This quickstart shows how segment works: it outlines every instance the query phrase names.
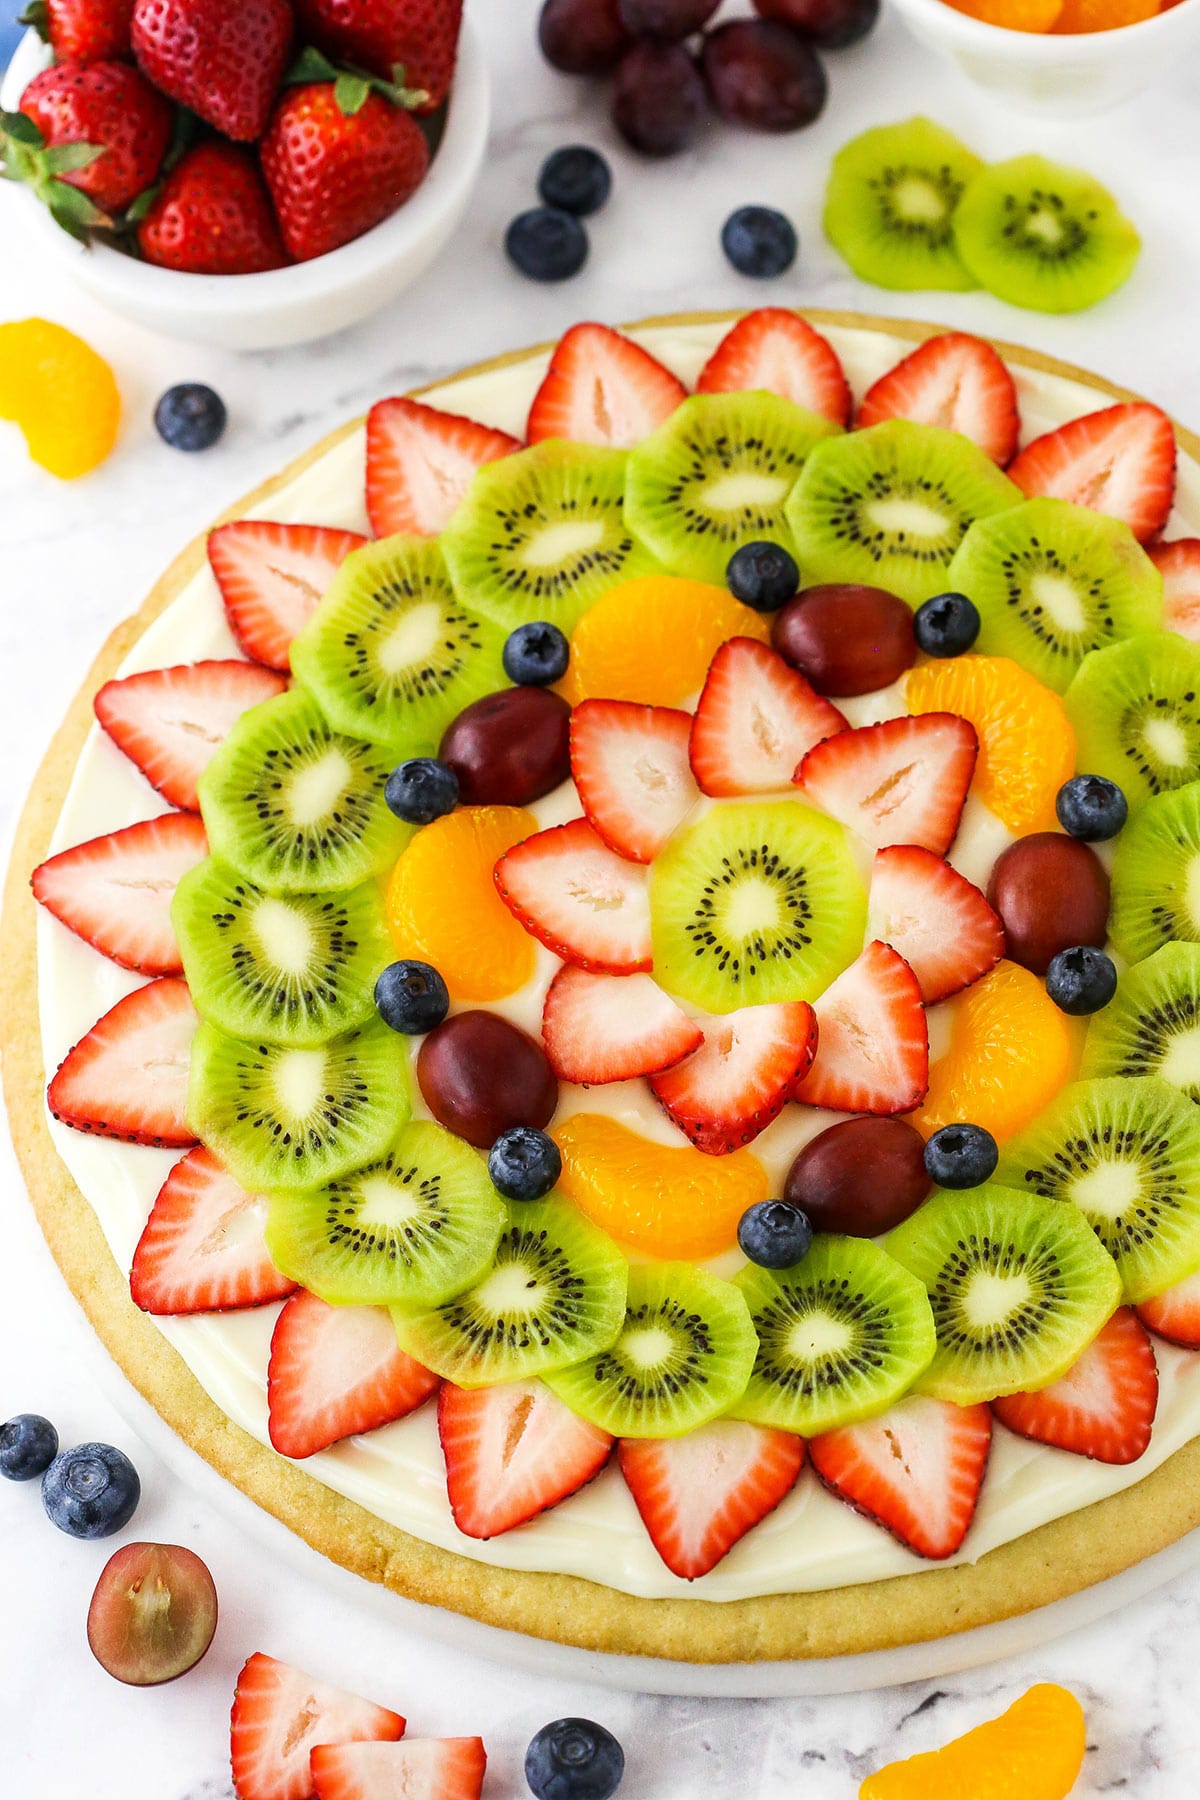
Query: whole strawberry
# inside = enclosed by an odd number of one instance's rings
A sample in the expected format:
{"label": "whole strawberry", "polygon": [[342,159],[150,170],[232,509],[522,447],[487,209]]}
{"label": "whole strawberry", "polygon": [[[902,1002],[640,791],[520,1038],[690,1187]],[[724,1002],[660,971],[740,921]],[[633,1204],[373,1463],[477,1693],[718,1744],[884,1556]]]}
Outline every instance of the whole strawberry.
{"label": "whole strawberry", "polygon": [[288,261],[254,154],[234,144],[208,141],[188,151],[175,166],[137,229],[138,243],[145,260],[163,267],[199,274],[247,274],[278,268]]}
{"label": "whole strawberry", "polygon": [[264,130],[288,60],[294,22],[288,0],[135,0],[132,21],[132,42],[137,61],[148,78],[165,93],[185,105],[227,137],[246,142],[257,140]]}
{"label": "whole strawberry", "polygon": [[414,109],[423,113],[436,109],[446,98],[454,73],[464,0],[294,0],[300,34],[337,62],[355,64],[390,79],[397,65],[402,65],[405,85],[429,96]]}
{"label": "whole strawberry", "polygon": [[[30,168],[14,171],[41,191],[53,210],[55,195],[46,190],[50,182],[65,184],[86,195],[103,214],[120,212],[156,179],[173,134],[173,109],[133,66],[119,62],[79,63],[63,61],[41,72],[26,86],[19,103],[21,113],[36,126],[45,148],[28,147]],[[76,147],[77,157],[66,154],[66,146]],[[85,156],[87,146],[97,153],[92,158]]]}
{"label": "whole strawberry", "polygon": [[58,61],[94,62],[126,57],[131,53],[130,29],[134,0],[34,0],[21,17],[25,23],[32,24],[51,45]]}

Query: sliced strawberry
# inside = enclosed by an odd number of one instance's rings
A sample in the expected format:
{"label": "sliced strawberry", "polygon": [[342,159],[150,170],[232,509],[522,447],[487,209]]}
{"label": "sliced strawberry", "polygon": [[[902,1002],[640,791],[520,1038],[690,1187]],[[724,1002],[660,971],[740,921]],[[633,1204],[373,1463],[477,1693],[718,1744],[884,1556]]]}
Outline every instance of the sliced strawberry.
{"label": "sliced strawberry", "polygon": [[499,1535],[554,1507],[594,1478],[608,1461],[613,1441],[610,1435],[576,1414],[539,1381],[527,1381],[469,1390],[445,1382],[438,1398],[438,1428],[446,1470],[448,1497],[457,1527],[465,1536],[482,1540]]}
{"label": "sliced strawberry", "polygon": [[855,1508],[876,1520],[920,1556],[939,1561],[956,1553],[964,1541],[975,1512],[986,1469],[993,1428],[987,1405],[960,1406],[924,1396],[909,1396],[877,1418],[816,1437],[808,1443],[812,1463],[824,1484]]}
{"label": "sliced strawberry", "polygon": [[185,1120],[191,1044],[199,1021],[185,980],[166,976],[135,990],[114,1005],[68,1053],[48,1087],[47,1098],[51,1113],[61,1121],[83,1132],[156,1146],[185,1147],[197,1141]]}
{"label": "sliced strawberry", "polygon": [[897,844],[917,844],[943,856],[955,837],[976,764],[979,740],[971,723],[950,713],[924,713],[841,732],[810,749],[795,773],[795,781],[818,806],[851,828],[874,849]]}
{"label": "sliced strawberry", "polygon": [[797,1085],[793,1097],[802,1103],[841,1112],[891,1115],[910,1111],[921,1103],[927,1093],[929,1065],[927,1023],[918,980],[906,961],[885,943],[872,942],[816,1001],[819,1034],[815,1059],[808,1075]]}
{"label": "sliced strawberry", "polygon": [[1141,1303],[1136,1309],[1138,1316],[1146,1326],[1159,1337],[1188,1349],[1200,1348],[1200,1272],[1178,1282],[1158,1296]]}
{"label": "sliced strawberry", "polygon": [[302,524],[287,524],[258,520],[243,520],[217,527],[208,537],[208,556],[233,633],[248,656],[276,670],[288,671],[290,644],[311,616],[345,557],[370,541],[357,532]]}
{"label": "sliced strawberry", "polygon": [[804,1461],[804,1440],[790,1433],[741,1422],[717,1420],[676,1439],[621,1440],[618,1454],[621,1471],[650,1537],[667,1568],[683,1579],[694,1580],[713,1569],[743,1536],[770,1514],[794,1487]]}
{"label": "sliced strawberry", "polygon": [[1148,546],[1148,553],[1163,578],[1163,626],[1193,641],[1200,641],[1200,538],[1185,538]]}
{"label": "sliced strawberry", "polygon": [[1003,467],[1017,450],[1020,423],[1013,377],[995,350],[987,342],[966,333],[950,332],[928,339],[870,386],[859,407],[856,424],[864,428],[894,417],[953,430],[967,436]]}
{"label": "sliced strawberry", "polygon": [[283,676],[256,664],[232,660],[203,662],[140,673],[108,682],[96,693],[95,714],[103,729],[172,805],[198,812],[197,783],[215,752],[242,713],[279,692],[287,685]]}
{"label": "sliced strawberry", "polygon": [[803,1001],[750,1006],[705,1022],[703,1046],[684,1062],[650,1080],[656,1098],[676,1125],[706,1154],[724,1155],[751,1141],[775,1118],[812,1065],[818,1044],[817,1023],[812,1007]]}
{"label": "sliced strawberry", "polygon": [[177,1163],[158,1194],[135,1251],[130,1276],[131,1296],[140,1309],[154,1315],[181,1315],[255,1306],[290,1295],[297,1285],[275,1269],[265,1244],[266,1205],[262,1197],[246,1192],[226,1172],[207,1149],[197,1147]]}
{"label": "sliced strawberry", "polygon": [[637,444],[665,421],[688,394],[683,384],[653,356],[626,337],[604,325],[585,321],[570,328],[556,347],[547,372],[532,402],[526,432],[530,445],[548,438],[568,439],[580,443],[627,448]]}
{"label": "sliced strawberry", "polygon": [[332,1306],[307,1291],[296,1292],[281,1311],[272,1336],[268,1369],[268,1419],[271,1443],[280,1454],[295,1459],[305,1458],[339,1441],[401,1419],[423,1404],[438,1388],[439,1378],[400,1349],[388,1309],[361,1305]]}
{"label": "sliced strawberry", "polygon": [[902,956],[916,975],[925,1004],[934,1004],[965,988],[989,971],[1005,952],[1004,926],[980,890],[933,852],[916,845],[893,845],[876,852],[871,876],[868,929],[872,937],[888,944]]}
{"label": "sliced strawberry", "polygon": [[372,528],[378,538],[401,533],[425,537],[437,536],[448,524],[479,468],[520,448],[519,440],[504,432],[408,398],[396,397],[377,402],[368,413],[366,432],[366,504]]}
{"label": "sliced strawberry", "polygon": [[1147,402],[1118,404],[1087,414],[1031,441],[1013,461],[1007,473],[1027,496],[1049,496],[1085,506],[1126,522],[1139,540],[1146,541],[1161,532],[1172,509],[1176,470],[1176,442],[1172,423],[1164,412]]}
{"label": "sliced strawberry", "polygon": [[623,1081],[669,1069],[701,1046],[704,1032],[647,974],[615,976],[566,965],[559,970],[550,985],[543,1007],[542,1035],[549,1060],[558,1078],[588,1086]]}
{"label": "sliced strawberry", "polygon": [[1008,1395],[992,1402],[994,1415],[1009,1429],[1025,1437],[1108,1464],[1124,1465],[1140,1459],[1149,1444],[1158,1400],[1158,1373],[1153,1347],[1147,1331],[1131,1308],[1119,1308],[1065,1375],[1040,1391]]}
{"label": "sliced strawberry", "polygon": [[572,711],[570,726],[571,771],[585,815],[606,844],[624,858],[643,863],[651,862],[698,798],[688,759],[690,715],[676,709],[601,699],[587,699]]}
{"label": "sliced strawberry", "polygon": [[400,1742],[318,1746],[311,1753],[311,1774],[316,1800],[480,1800],[486,1767],[486,1753],[480,1737],[451,1739],[406,1739]]}
{"label": "sliced strawberry", "polygon": [[623,975],[650,968],[652,958],[648,891],[644,870],[614,853],[584,818],[535,834],[504,854],[496,864],[495,879],[500,896],[527,930],[558,955],[581,966]]}
{"label": "sliced strawberry", "polygon": [[172,813],[125,828],[59,853],[39,866],[31,876],[34,898],[73,932],[125,968],[150,975],[180,973],[182,964],[171,916],[171,903],[180,878],[207,856],[207,839],[202,821],[192,813]]}
{"label": "sliced strawberry", "polygon": [[716,392],[766,390],[844,426],[850,421],[851,394],[842,366],[831,344],[796,312],[778,307],[762,307],[743,316],[719,343],[698,377],[697,392]]}
{"label": "sliced strawberry", "polygon": [[732,638],[717,649],[691,725],[690,752],[692,770],[702,791],[716,797],[778,792],[788,788],[797,765],[815,744],[848,728],[846,719],[830,702],[817,694],[804,677],[773,650],[754,639]]}
{"label": "sliced strawberry", "polygon": [[314,1678],[261,1652],[250,1656],[239,1674],[231,1714],[231,1756],[233,1783],[238,1800],[309,1800],[313,1792],[309,1756],[315,1746],[364,1740],[393,1741],[403,1736],[406,1722],[402,1716]]}

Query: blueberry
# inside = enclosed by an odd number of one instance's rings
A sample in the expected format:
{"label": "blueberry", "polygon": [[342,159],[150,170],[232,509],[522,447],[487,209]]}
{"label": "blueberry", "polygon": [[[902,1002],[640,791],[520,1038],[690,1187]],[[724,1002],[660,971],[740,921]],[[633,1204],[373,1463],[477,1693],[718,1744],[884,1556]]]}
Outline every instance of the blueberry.
{"label": "blueberry", "polygon": [[1103,951],[1088,945],[1065,948],[1052,958],[1047,968],[1045,980],[1047,994],[1061,1011],[1074,1016],[1089,1015],[1099,1011],[1110,1002],[1117,988],[1117,973],[1114,963]]}
{"label": "blueberry", "polygon": [[538,195],[546,205],[579,216],[591,215],[603,206],[611,190],[611,171],[605,158],[595,150],[585,145],[569,145],[554,151],[543,164],[538,181]]}
{"label": "blueberry", "polygon": [[618,1740],[604,1727],[586,1719],[570,1718],[551,1722],[536,1733],[527,1750],[524,1767],[525,1778],[535,1800],[609,1800],[620,1785],[624,1771],[624,1755]]}
{"label": "blueberry", "polygon": [[399,765],[388,777],[385,787],[385,800],[392,813],[408,823],[424,825],[453,811],[459,800],[459,786],[457,777],[449,766],[433,757],[412,758]]}
{"label": "blueberry", "polygon": [[106,1537],[122,1529],[132,1517],[140,1498],[140,1480],[132,1463],[120,1450],[100,1443],[87,1443],[57,1454],[42,1478],[42,1502],[52,1523],[71,1536],[86,1539]]}
{"label": "blueberry", "polygon": [[807,1215],[798,1207],[786,1201],[771,1200],[753,1204],[740,1218],[737,1235],[739,1246],[750,1261],[761,1267],[772,1269],[790,1268],[802,1260],[812,1245],[813,1229]]}
{"label": "blueberry", "polygon": [[1074,837],[1090,842],[1109,840],[1120,832],[1127,820],[1128,804],[1122,791],[1112,780],[1096,775],[1078,775],[1067,781],[1059,791],[1056,800],[1056,812],[1063,829]]}
{"label": "blueberry", "polygon": [[543,207],[529,210],[512,219],[506,234],[505,247],[511,262],[524,274],[537,281],[552,282],[569,278],[580,270],[587,258],[589,245],[586,230],[575,215],[560,208]]}
{"label": "blueberry", "polygon": [[783,274],[794,262],[798,248],[797,234],[790,220],[778,210],[750,204],[740,208],[730,215],[722,229],[721,243],[728,260],[738,272],[756,278],[769,278]]}
{"label": "blueberry", "polygon": [[735,599],[759,612],[775,612],[796,595],[800,578],[797,564],[787,550],[769,541],[755,541],[739,547],[728,561],[725,581]]}
{"label": "blueberry", "polygon": [[521,624],[507,637],[502,654],[503,667],[510,680],[519,685],[545,686],[561,679],[566,672],[569,659],[569,643],[563,632],[553,624],[539,621]]}
{"label": "blueberry", "polygon": [[504,1131],[494,1142],[488,1155],[488,1170],[493,1184],[502,1195],[513,1201],[530,1201],[540,1199],[554,1187],[561,1173],[562,1161],[558,1147],[544,1131],[528,1126],[517,1126]]}
{"label": "blueberry", "polygon": [[27,1481],[42,1475],[57,1454],[59,1440],[54,1426],[41,1415],[21,1413],[0,1426],[0,1476],[15,1481]]}
{"label": "blueberry", "polygon": [[962,593],[948,592],[933,597],[919,607],[914,615],[914,632],[918,648],[929,656],[939,658],[953,657],[965,653],[975,642],[981,628],[980,614],[972,601]]}
{"label": "blueberry", "polygon": [[925,1144],[924,1159],[926,1171],[931,1180],[943,1188],[958,1189],[975,1187],[987,1181],[994,1173],[998,1160],[998,1147],[995,1139],[985,1128],[968,1123],[956,1123],[944,1127],[934,1133]]}
{"label": "blueberry", "polygon": [[432,1030],[446,1018],[449,1005],[448,989],[440,973],[428,963],[415,960],[401,960],[387,966],[378,977],[374,990],[375,1004],[383,1021],[395,1031],[409,1035],[422,1035]]}
{"label": "blueberry", "polygon": [[167,389],[157,403],[154,417],[157,430],[167,445],[182,451],[195,452],[207,449],[217,442],[225,430],[227,414],[224,402],[214,390],[201,383],[183,383]]}

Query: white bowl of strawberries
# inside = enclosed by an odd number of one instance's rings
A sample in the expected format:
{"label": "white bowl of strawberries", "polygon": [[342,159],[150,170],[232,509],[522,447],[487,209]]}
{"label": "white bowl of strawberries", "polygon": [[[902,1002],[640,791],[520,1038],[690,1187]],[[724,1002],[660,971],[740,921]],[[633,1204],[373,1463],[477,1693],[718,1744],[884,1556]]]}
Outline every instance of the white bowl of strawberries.
{"label": "white bowl of strawberries", "polygon": [[401,9],[391,0],[363,0],[351,10],[333,0],[136,0],[131,13],[128,0],[48,0],[50,42],[30,31],[17,50],[0,91],[3,171],[17,177],[17,202],[40,245],[62,258],[95,297],[136,322],[170,335],[240,350],[273,347],[322,337],[372,313],[417,278],[445,244],[462,215],[481,168],[488,133],[490,92],[485,60],[460,0],[423,0]]}

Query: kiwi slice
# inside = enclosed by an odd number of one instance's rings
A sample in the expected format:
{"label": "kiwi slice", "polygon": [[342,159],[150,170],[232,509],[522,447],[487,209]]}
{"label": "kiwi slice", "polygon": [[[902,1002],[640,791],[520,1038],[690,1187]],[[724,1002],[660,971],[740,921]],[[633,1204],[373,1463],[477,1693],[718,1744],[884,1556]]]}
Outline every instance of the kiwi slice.
{"label": "kiwi slice", "polygon": [[1065,705],[1077,738],[1077,768],[1110,777],[1124,790],[1132,812],[1151,796],[1190,784],[1200,778],[1200,646],[1167,632],[1148,632],[1086,656],[1065,695]]}
{"label": "kiwi slice", "polygon": [[405,1040],[377,1020],[310,1049],[235,1038],[209,1022],[203,1022],[193,1042],[187,1115],[190,1128],[218,1157],[238,1182],[250,1191],[313,1187],[383,1155],[411,1110]]}
{"label": "kiwi slice", "polygon": [[892,290],[932,289],[966,291],[979,285],[955,249],[953,219],[966,186],[985,165],[953,135],[926,118],[918,116],[904,122],[870,129],[850,141],[835,155],[826,192],[823,224],[826,236],[861,279]]}
{"label": "kiwi slice", "polygon": [[1200,943],[1200,785],[1192,784],[1149,800],[1124,828],[1117,841],[1112,870],[1112,908],[1108,927],[1113,944],[1129,962],[1138,962],[1172,939]]}
{"label": "kiwi slice", "polygon": [[269,1200],[266,1239],[271,1258],[281,1272],[332,1304],[398,1305],[409,1309],[435,1306],[474,1282],[489,1268],[508,1215],[478,1152],[432,1121],[406,1124],[384,1155],[313,1190],[277,1193]]}
{"label": "kiwi slice", "polygon": [[1158,625],[1162,608],[1162,577],[1125,523],[1053,498],[1037,498],[972,524],[947,571],[948,590],[969,594],[982,616],[982,628],[975,647],[980,653],[1012,656],[1058,693],[1065,692],[1085,655]]}
{"label": "kiwi slice", "polygon": [[972,1190],[938,1193],[885,1239],[886,1250],[921,1280],[930,1295],[938,1348],[918,1384],[922,1392],[964,1406],[1050,1384],[1074,1363],[1121,1301],[1121,1283],[1114,1263],[1077,1209],[990,1183]]}
{"label": "kiwi slice", "polygon": [[844,827],[795,801],[768,803],[735,803],[712,808],[694,825],[677,832],[650,868],[650,903],[654,973],[659,984],[673,994],[714,1014],[756,1003],[812,999],[862,951],[867,900]]}
{"label": "kiwi slice", "polygon": [[871,1240],[818,1235],[806,1257],[793,1268],[779,1273],[747,1265],[735,1279],[745,1296],[759,1341],[758,1355],[746,1392],[735,1409],[738,1417],[808,1436],[850,1425],[883,1411],[913,1385],[935,1353],[935,1331],[929,1301],[920,1281]]}
{"label": "kiwi slice", "polygon": [[1024,496],[984,451],[961,435],[942,428],[895,419],[822,442],[811,452],[786,508],[806,583],[857,582],[883,586],[916,606],[946,588],[949,566],[973,521],[1018,505]]}
{"label": "kiwi slice", "polygon": [[1114,999],[1090,1020],[1080,1072],[1082,1077],[1160,1077],[1195,1102],[1200,1104],[1200,944],[1169,942],[1146,961],[1122,974]]}
{"label": "kiwi slice", "polygon": [[592,603],[618,582],[657,571],[656,561],[627,524],[624,507],[627,452],[549,440],[485,466],[476,474],[466,497],[440,541],[458,595],[507,631],[526,621],[549,621],[568,634]]}
{"label": "kiwi slice", "polygon": [[723,586],[730,556],[743,543],[766,540],[793,549],[783,506],[813,445],[841,430],[834,422],[766,391],[693,395],[631,453],[627,472],[626,517],[631,528],[673,574]]}
{"label": "kiwi slice", "polygon": [[1160,1077],[1136,1079],[1116,1077],[1083,1081],[1065,1088],[1031,1126],[1002,1148],[996,1179],[1056,1201],[1073,1201],[1117,1265],[1127,1300],[1136,1305],[1200,1269],[1200,1115],[1186,1097]]}
{"label": "kiwi slice", "polygon": [[291,646],[291,668],[317,699],[334,729],[380,743],[395,761],[439,737],[445,726],[469,703],[508,684],[501,662],[503,635],[495,625],[472,614],[456,596],[437,542],[396,536],[354,552],[341,565],[316,612]]}
{"label": "kiwi slice", "polygon": [[652,1438],[680,1436],[725,1412],[743,1394],[756,1358],[757,1342],[745,1300],[735,1286],[685,1262],[631,1267],[624,1321],[614,1342],[598,1354],[549,1376],[547,1384],[576,1413],[617,1437]]}
{"label": "kiwi slice", "polygon": [[971,179],[954,215],[953,232],[957,253],[976,281],[996,296],[1012,304],[1045,312],[1067,312],[1089,307],[1118,288],[1131,273],[1141,248],[1137,231],[1119,209],[1111,194],[1089,174],[1054,164],[1038,154],[1028,154],[982,168]]}
{"label": "kiwi slice", "polygon": [[594,1354],[614,1342],[624,1317],[628,1269],[624,1258],[610,1239],[563,1201],[552,1197],[544,1202],[509,1206],[490,1265],[468,1289],[426,1312],[392,1311],[400,1346],[429,1369],[463,1387],[477,1387],[544,1374]]}
{"label": "kiwi slice", "polygon": [[211,760],[199,784],[201,809],[212,853],[270,892],[319,891],[351,887],[394,862],[413,833],[388,811],[383,789],[393,761],[380,747],[338,732],[330,725],[313,696],[298,687],[244,713]]}

